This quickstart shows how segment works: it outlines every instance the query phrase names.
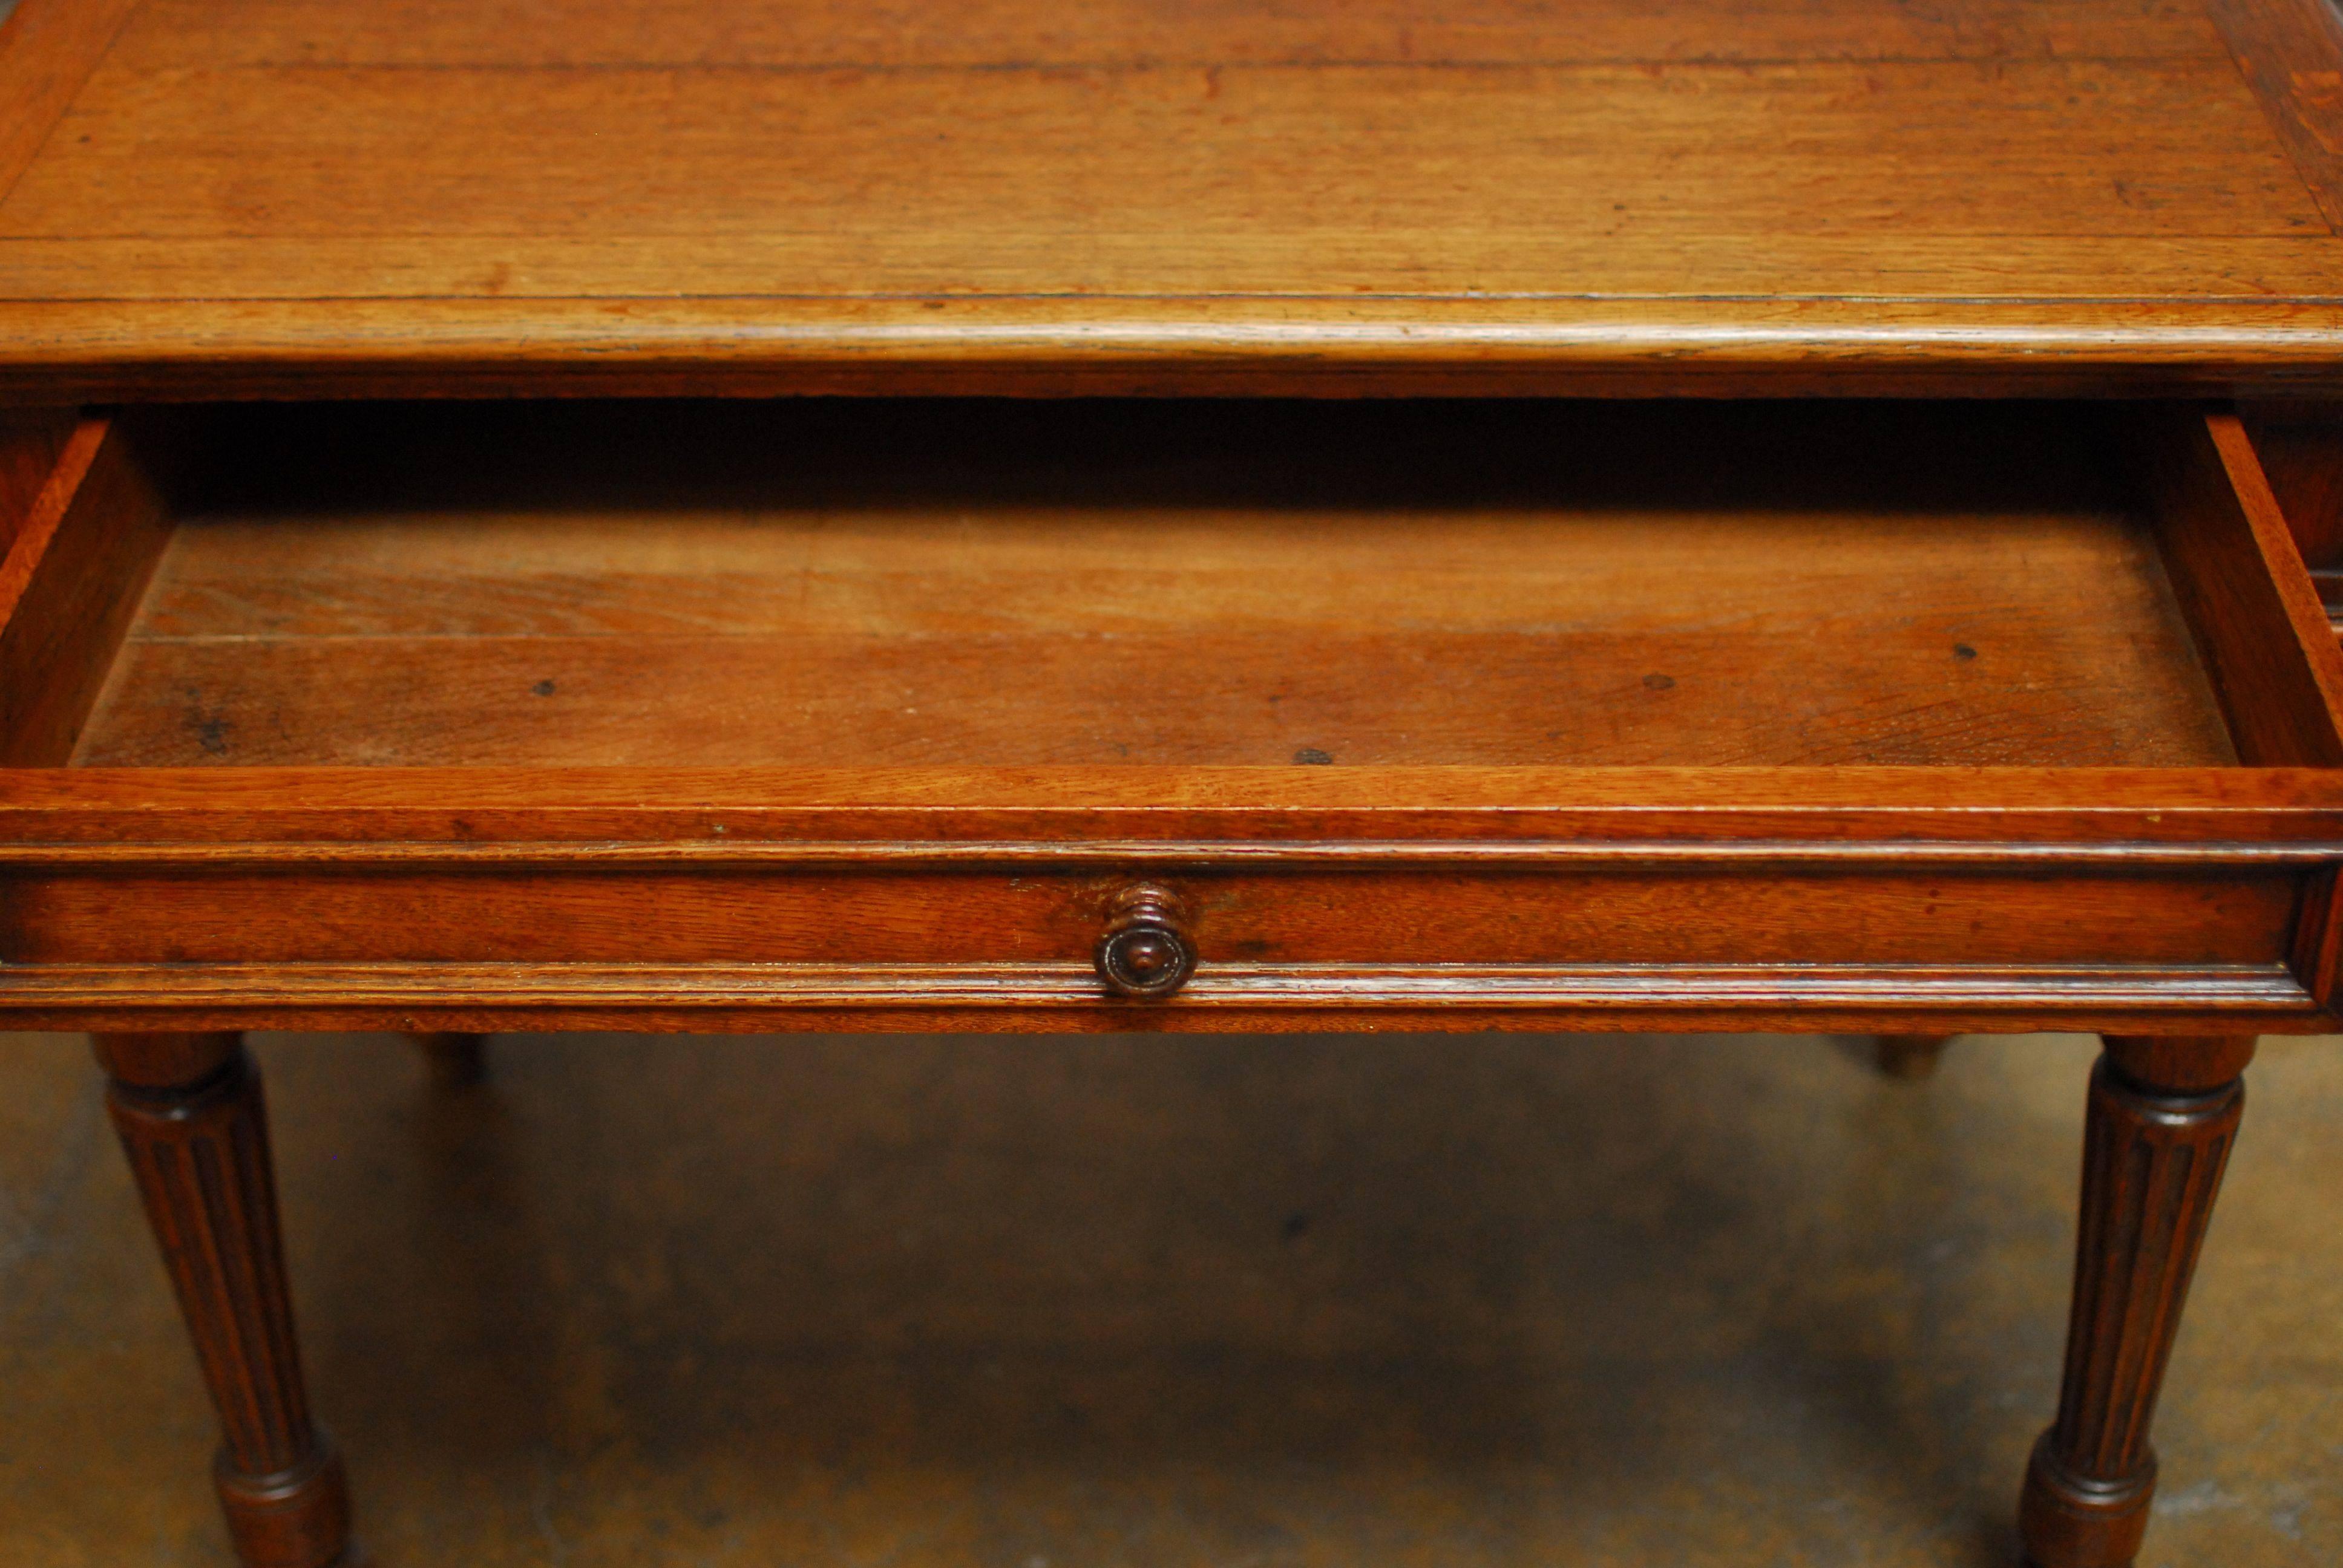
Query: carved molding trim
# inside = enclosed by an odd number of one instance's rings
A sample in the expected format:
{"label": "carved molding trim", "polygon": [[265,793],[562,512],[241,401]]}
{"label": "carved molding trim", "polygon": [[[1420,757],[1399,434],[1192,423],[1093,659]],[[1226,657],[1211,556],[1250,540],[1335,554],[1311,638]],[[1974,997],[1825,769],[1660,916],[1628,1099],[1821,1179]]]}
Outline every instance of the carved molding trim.
{"label": "carved molding trim", "polygon": [[[1453,1003],[1493,1008],[1887,1006],[1996,1009],[2168,1009],[2191,1012],[2305,1013],[2311,999],[2284,965],[1959,967],[1933,966],[1444,965],[1246,964],[1207,961],[1176,1000],[1149,1004],[1159,1010],[1201,1010],[1218,1007],[1370,1008]],[[1102,990],[1089,963],[958,966],[797,964],[574,964],[390,962],[357,964],[15,965],[0,967],[0,1017],[16,1010],[94,1008],[462,1006],[494,1007],[630,1006],[817,1008],[843,1006],[1048,1008],[1097,1005]]]}

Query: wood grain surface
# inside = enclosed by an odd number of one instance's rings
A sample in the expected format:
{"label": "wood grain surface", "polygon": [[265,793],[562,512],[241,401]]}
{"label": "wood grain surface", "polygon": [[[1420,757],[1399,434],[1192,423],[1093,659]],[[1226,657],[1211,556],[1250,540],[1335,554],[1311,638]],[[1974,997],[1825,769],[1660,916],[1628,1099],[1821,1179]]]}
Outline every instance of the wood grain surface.
{"label": "wood grain surface", "polygon": [[1762,389],[2166,390],[2343,384],[2343,322],[2318,27],[2267,4],[2181,5],[1593,5],[1556,16],[1525,0],[1481,0],[1427,17],[1393,4],[1053,7],[1016,0],[870,9],[805,0],[708,8],[572,0],[527,12],[418,0],[153,0],[112,35],[63,0],[28,0],[0,75],[25,166],[0,204],[0,394],[15,398],[308,390],[1362,390]]}

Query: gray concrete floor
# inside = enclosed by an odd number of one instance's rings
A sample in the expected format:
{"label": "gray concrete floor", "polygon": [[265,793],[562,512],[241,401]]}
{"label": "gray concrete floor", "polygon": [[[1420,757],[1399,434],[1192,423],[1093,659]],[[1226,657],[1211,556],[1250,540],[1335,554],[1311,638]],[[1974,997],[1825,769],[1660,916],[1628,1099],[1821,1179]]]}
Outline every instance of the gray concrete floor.
{"label": "gray concrete floor", "polygon": [[[381,1565],[833,1564],[1282,1568],[1286,1565],[2001,1565],[2021,1461],[2055,1401],[2087,1040],[1965,1040],[1930,1084],[1883,1081],[1849,1040],[1657,1037],[1240,1040],[500,1037],[487,1087],[437,1093],[397,1038],[264,1036],[297,1294],[317,1402],[347,1452],[369,1562]],[[211,1422],[77,1037],[0,1036],[0,1553],[10,1568],[226,1563],[206,1483]],[[2252,1103],[2158,1423],[2167,1494],[2142,1563],[2253,1568],[2343,1563],[2343,1053],[2333,1041],[2268,1040],[2251,1080]]]}

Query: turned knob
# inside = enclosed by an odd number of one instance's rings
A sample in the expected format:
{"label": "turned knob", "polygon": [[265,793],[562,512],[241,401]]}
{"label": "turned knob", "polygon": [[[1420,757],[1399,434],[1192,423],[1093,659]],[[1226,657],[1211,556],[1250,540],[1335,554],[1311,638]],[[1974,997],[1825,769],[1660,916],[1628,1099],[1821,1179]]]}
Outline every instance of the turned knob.
{"label": "turned knob", "polygon": [[1107,925],[1096,946],[1095,963],[1105,986],[1119,995],[1135,998],[1165,998],[1178,991],[1193,973],[1196,960],[1194,946],[1183,929],[1177,896],[1161,886],[1142,884],[1122,890],[1110,906]]}

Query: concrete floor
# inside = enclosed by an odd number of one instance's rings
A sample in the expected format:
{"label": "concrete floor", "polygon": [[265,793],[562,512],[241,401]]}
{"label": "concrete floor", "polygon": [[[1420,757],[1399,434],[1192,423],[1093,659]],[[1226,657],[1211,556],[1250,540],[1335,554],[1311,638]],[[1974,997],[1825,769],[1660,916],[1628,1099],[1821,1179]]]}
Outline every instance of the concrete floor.
{"label": "concrete floor", "polygon": [[[264,1036],[297,1303],[317,1402],[347,1452],[369,1563],[380,1565],[899,1564],[899,1568],[1282,1568],[1286,1565],[2002,1565],[2023,1453],[2055,1403],[2087,1040],[1965,1040],[1929,1085],[1878,1079],[1848,1040],[1650,1037],[1257,1040],[499,1038],[488,1087],[437,1094],[397,1038]],[[0,1562],[15,1568],[226,1563],[205,1473],[212,1425],[77,1037],[0,1038]],[[2268,1040],[2159,1422],[2167,1493],[2143,1563],[2255,1568],[2343,1563],[2343,1051],[2332,1041]]]}

